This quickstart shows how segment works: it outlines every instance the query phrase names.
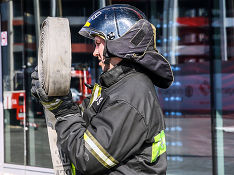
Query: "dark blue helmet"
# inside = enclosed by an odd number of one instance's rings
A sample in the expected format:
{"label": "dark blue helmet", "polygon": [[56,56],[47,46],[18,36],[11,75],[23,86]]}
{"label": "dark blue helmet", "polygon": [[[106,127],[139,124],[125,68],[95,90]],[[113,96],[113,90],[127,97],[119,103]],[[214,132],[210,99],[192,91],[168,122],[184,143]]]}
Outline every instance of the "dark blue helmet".
{"label": "dark blue helmet", "polygon": [[93,39],[97,35],[104,38],[106,40],[114,40],[121,37],[122,36],[137,22],[141,19],[146,19],[146,18],[143,12],[142,12],[138,9],[137,8],[130,5],[122,4],[117,4],[113,5],[107,6],[96,11],[90,16],[85,24],[78,33],[82,35],[82,36]]}

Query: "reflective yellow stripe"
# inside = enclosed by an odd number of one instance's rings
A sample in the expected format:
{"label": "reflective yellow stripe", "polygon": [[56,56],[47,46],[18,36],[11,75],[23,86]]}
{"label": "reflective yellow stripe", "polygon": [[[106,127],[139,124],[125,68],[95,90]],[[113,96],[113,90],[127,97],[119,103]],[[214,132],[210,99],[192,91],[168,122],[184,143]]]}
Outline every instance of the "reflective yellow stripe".
{"label": "reflective yellow stripe", "polygon": [[113,158],[98,142],[87,129],[86,132],[84,134],[85,146],[94,157],[104,166],[109,169],[110,168],[118,164],[118,161]]}
{"label": "reflective yellow stripe", "polygon": [[93,103],[94,101],[98,99],[98,98],[101,94],[102,87],[100,85],[96,84],[95,84],[93,89],[92,94],[89,105],[89,108]]}
{"label": "reflective yellow stripe", "polygon": [[72,175],[76,175],[76,171],[75,167],[73,163],[71,163]]}
{"label": "reflective yellow stripe", "polygon": [[166,152],[166,143],[164,130],[162,130],[159,134],[154,137],[155,142],[152,145],[152,154],[151,163],[156,161],[156,160],[159,156],[165,152]]}
{"label": "reflective yellow stripe", "polygon": [[87,21],[84,26],[89,27],[90,25],[91,24]]}
{"label": "reflective yellow stripe", "polygon": [[55,99],[49,102],[46,102],[40,101],[43,106],[47,109],[50,110],[50,111],[55,109],[59,107],[57,106],[60,106],[63,101],[59,99]]}

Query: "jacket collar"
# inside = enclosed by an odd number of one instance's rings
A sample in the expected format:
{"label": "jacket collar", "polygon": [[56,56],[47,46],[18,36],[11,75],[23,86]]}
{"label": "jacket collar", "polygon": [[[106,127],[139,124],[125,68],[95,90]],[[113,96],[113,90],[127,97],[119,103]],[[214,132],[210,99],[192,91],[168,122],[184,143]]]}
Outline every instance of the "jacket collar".
{"label": "jacket collar", "polygon": [[128,74],[133,71],[134,71],[134,70],[133,66],[130,65],[124,61],[121,61],[120,63],[110,70],[101,74],[100,78],[100,82],[102,86],[107,87],[107,88],[116,83],[126,76]]}

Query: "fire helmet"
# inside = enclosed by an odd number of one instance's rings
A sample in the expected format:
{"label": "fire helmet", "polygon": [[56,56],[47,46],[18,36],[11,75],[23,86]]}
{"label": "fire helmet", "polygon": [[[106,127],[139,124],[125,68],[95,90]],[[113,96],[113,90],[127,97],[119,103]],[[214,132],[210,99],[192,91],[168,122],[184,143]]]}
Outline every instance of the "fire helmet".
{"label": "fire helmet", "polygon": [[105,39],[105,46],[103,54],[107,65],[111,57],[116,57],[123,58],[131,64],[138,64],[150,78],[155,85],[161,88],[168,88],[172,83],[174,79],[170,64],[168,62],[158,51],[156,47],[156,30],[155,26],[148,21],[143,13],[138,9],[132,6],[128,5],[110,5],[98,10],[92,14],[84,25],[78,33],[84,36],[93,39],[97,36],[99,36]]}
{"label": "fire helmet", "polygon": [[117,4],[113,5],[107,6],[96,11],[90,16],[85,24],[78,33],[82,35],[82,36],[93,39],[97,35],[104,38],[106,40],[113,40],[119,38],[125,34],[135,23],[141,19],[146,19],[146,18],[143,12],[142,12],[138,9],[130,5],[124,4]]}

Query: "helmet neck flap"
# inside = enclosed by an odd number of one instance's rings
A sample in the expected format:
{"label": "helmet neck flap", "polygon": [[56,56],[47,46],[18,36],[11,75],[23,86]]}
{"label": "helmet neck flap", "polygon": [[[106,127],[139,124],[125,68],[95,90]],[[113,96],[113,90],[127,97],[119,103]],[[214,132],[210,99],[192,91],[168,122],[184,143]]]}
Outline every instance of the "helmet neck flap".
{"label": "helmet neck flap", "polygon": [[151,79],[155,85],[161,88],[168,88],[174,80],[172,71],[170,65],[166,59],[156,50],[156,31],[154,26],[149,22],[145,19],[141,19],[134,25],[133,25],[131,29],[121,37],[117,39],[113,40],[107,40],[105,45],[104,56],[107,57],[119,57],[141,65],[145,72]]}

